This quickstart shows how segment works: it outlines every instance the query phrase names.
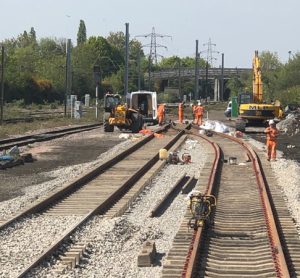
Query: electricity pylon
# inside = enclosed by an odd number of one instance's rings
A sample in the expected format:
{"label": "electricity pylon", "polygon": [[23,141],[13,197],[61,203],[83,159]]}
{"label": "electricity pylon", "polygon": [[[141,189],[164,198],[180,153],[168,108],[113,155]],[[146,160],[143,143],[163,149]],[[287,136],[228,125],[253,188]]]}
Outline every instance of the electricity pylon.
{"label": "electricity pylon", "polygon": [[220,52],[213,50],[213,47],[217,46],[215,45],[217,44],[212,43],[210,37],[208,43],[203,44],[203,46],[207,46],[207,49],[204,51],[201,52],[206,52],[207,56],[206,60],[208,64],[212,67],[213,67],[213,61],[217,59],[213,57],[213,54],[216,53],[218,54]]}
{"label": "electricity pylon", "polygon": [[148,61],[149,61],[148,66],[148,82],[149,92],[151,89],[151,65],[153,62],[154,61],[156,65],[157,63],[157,56],[161,56],[162,58],[162,55],[158,54],[156,49],[160,47],[167,49],[167,47],[163,45],[157,43],[156,40],[157,37],[161,38],[168,37],[172,37],[168,35],[163,35],[156,33],[155,34],[155,29],[156,28],[152,27],[152,31],[150,34],[140,35],[134,36],[137,37],[142,37],[146,38],[151,37],[151,43],[149,44],[144,45],[141,47],[150,47],[150,51]]}
{"label": "electricity pylon", "polygon": [[152,31],[150,34],[140,35],[134,36],[137,37],[142,37],[146,38],[151,37],[151,43],[149,44],[143,45],[143,47],[150,47],[149,59],[151,62],[155,62],[156,65],[157,63],[157,57],[160,56],[162,57],[163,56],[157,53],[157,48],[163,48],[167,49],[167,47],[163,45],[157,43],[156,39],[159,37],[160,38],[168,37],[172,38],[172,37],[168,35],[164,35],[156,33],[155,34],[155,29],[156,28],[152,27]]}

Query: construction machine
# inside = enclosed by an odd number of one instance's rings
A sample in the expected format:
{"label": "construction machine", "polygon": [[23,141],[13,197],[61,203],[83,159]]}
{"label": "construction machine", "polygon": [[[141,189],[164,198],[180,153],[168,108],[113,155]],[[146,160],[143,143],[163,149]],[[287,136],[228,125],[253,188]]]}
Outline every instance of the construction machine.
{"label": "construction machine", "polygon": [[263,85],[261,77],[261,70],[260,61],[257,50],[255,53],[252,64],[253,70],[253,93],[245,92],[239,93],[238,97],[239,113],[239,117],[236,121],[236,130],[240,131],[245,132],[246,126],[251,126],[259,124],[264,124],[267,120],[277,118],[281,118],[283,113],[278,100],[273,104],[266,104],[263,99]]}
{"label": "construction machine", "polygon": [[130,108],[137,110],[142,114],[145,122],[150,123],[156,124],[158,123],[157,118],[157,93],[155,92],[145,91],[141,90],[143,91],[139,91],[128,93],[126,97],[127,99],[127,104],[128,104]]}
{"label": "construction machine", "polygon": [[104,120],[103,118],[104,126],[104,132],[113,132],[116,125],[120,130],[125,129],[131,130],[133,134],[134,133],[138,133],[143,127],[143,117],[136,109],[128,108],[126,104],[122,103],[121,98],[119,95],[109,93],[104,96]]}

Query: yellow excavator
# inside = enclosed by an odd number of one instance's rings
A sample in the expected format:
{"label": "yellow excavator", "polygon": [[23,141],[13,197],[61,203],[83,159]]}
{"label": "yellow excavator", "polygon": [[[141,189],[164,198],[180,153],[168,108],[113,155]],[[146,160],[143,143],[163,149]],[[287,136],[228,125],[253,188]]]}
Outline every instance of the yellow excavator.
{"label": "yellow excavator", "polygon": [[264,124],[267,120],[277,118],[281,118],[283,114],[279,101],[277,101],[273,104],[266,104],[263,99],[263,85],[261,77],[261,71],[260,60],[258,55],[258,51],[256,49],[252,64],[253,70],[253,92],[251,93],[247,92],[239,93],[238,97],[239,111],[239,116],[236,122],[236,130],[240,131],[245,132],[246,126],[253,126],[259,124]]}

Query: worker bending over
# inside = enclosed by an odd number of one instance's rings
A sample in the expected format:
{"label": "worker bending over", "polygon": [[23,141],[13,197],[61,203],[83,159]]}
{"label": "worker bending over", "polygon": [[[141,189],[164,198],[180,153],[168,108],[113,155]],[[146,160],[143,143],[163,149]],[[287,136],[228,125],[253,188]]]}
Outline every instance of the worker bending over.
{"label": "worker bending over", "polygon": [[267,156],[268,156],[267,160],[270,161],[271,158],[274,162],[276,159],[276,153],[277,137],[279,133],[278,129],[276,127],[274,120],[269,120],[269,127],[266,128],[264,132],[266,133],[267,137],[267,143],[266,141],[267,149]]}
{"label": "worker bending over", "polygon": [[202,120],[204,112],[204,108],[201,103],[195,107],[194,110],[195,120],[195,124],[197,124],[199,126],[203,125],[202,124]]}
{"label": "worker bending over", "polygon": [[162,125],[163,121],[164,121],[165,111],[165,106],[164,104],[160,104],[158,107],[157,111],[158,115],[158,124],[161,125]]}
{"label": "worker bending over", "polygon": [[182,103],[179,103],[178,109],[178,113],[179,123],[183,123],[184,111],[184,102],[180,102]]}

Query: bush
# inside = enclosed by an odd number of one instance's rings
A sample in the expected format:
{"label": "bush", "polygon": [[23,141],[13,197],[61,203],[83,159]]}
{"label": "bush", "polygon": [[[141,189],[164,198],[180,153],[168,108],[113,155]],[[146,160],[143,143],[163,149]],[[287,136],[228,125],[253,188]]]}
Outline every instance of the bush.
{"label": "bush", "polygon": [[24,99],[21,99],[13,101],[13,104],[20,108],[26,108],[25,100]]}
{"label": "bush", "polygon": [[50,105],[50,109],[57,109],[57,103],[51,103]]}
{"label": "bush", "polygon": [[276,95],[279,100],[280,100],[282,105],[285,106],[291,103],[300,104],[300,86],[294,86],[280,93],[277,93]]}

